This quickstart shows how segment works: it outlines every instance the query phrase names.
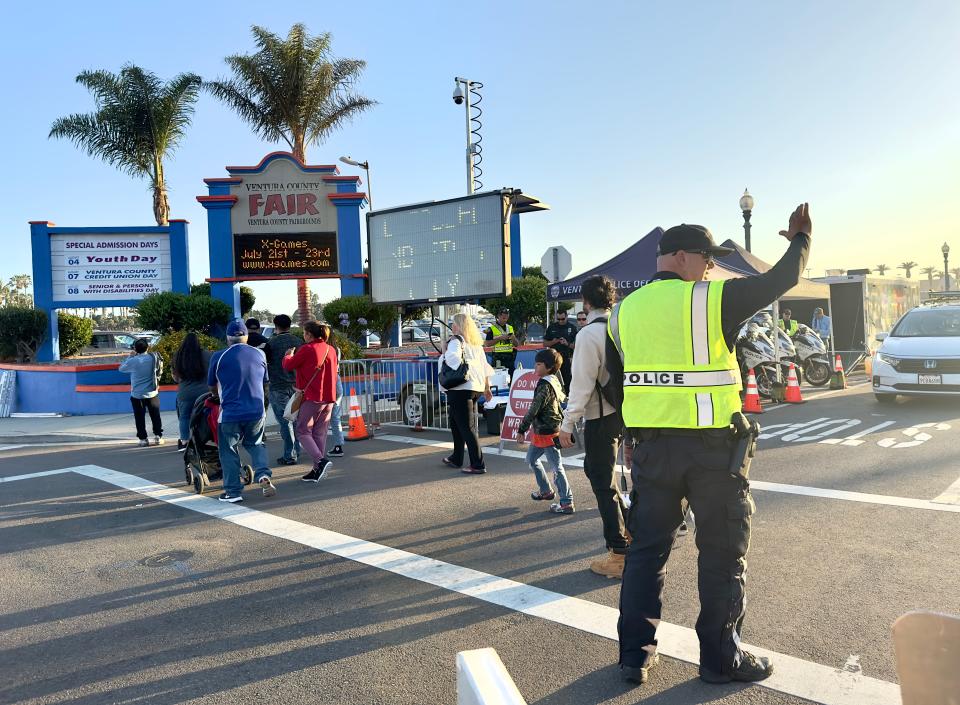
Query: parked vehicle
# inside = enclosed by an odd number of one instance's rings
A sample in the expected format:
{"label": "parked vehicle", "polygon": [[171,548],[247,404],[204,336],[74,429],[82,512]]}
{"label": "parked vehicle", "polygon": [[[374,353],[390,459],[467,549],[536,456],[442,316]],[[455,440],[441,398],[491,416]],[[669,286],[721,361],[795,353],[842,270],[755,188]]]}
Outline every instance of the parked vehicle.
{"label": "parked vehicle", "polygon": [[[777,366],[773,341],[769,334],[769,328],[762,325],[755,320],[751,320],[741,328],[736,344],[736,352],[745,386],[749,370],[753,369],[757,380],[758,394],[769,399],[772,395],[773,386],[777,381]],[[796,351],[784,332],[777,329],[780,348],[780,381],[786,381],[789,364]]]}
{"label": "parked vehicle", "polygon": [[83,348],[82,354],[98,354],[121,353],[128,352],[132,349],[134,342],[142,335],[125,331],[94,331],[90,344]]}
{"label": "parked vehicle", "polygon": [[797,333],[792,337],[792,342],[796,352],[795,357],[797,365],[802,371],[802,376],[810,384],[816,386],[824,386],[829,380],[832,372],[832,368],[824,342],[814,330],[803,324],[799,324]]}
{"label": "parked vehicle", "polygon": [[956,297],[939,297],[910,310],[898,321],[889,334],[880,332],[874,338],[882,344],[874,356],[872,372],[872,386],[877,402],[892,403],[898,395],[960,395],[960,294]]}

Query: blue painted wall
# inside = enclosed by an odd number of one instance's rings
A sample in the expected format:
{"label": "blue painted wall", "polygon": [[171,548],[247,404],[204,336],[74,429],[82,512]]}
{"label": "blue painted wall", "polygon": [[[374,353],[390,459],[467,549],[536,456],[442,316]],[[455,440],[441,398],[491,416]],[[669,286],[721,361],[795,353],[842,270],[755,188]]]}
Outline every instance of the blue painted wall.
{"label": "blue painted wall", "polygon": [[[129,392],[76,392],[76,385],[92,385],[123,384],[129,389],[130,376],[114,370],[103,370],[68,372],[53,372],[42,370],[17,370],[16,403],[13,411],[19,412],[42,413],[54,412],[75,415],[88,415],[122,413],[132,413]],[[175,410],[176,391],[161,391],[161,410]]]}

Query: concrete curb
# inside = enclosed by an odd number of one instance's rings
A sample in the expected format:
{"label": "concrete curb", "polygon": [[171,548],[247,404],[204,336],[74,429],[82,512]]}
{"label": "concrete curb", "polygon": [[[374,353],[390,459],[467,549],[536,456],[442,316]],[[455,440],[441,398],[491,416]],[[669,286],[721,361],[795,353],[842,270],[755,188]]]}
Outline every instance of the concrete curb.
{"label": "concrete curb", "polygon": [[40,445],[64,443],[81,443],[101,441],[109,442],[128,441],[132,444],[136,444],[136,438],[92,435],[88,434],[53,434],[31,435],[14,435],[0,436],[0,444],[5,445],[21,444],[26,445]]}

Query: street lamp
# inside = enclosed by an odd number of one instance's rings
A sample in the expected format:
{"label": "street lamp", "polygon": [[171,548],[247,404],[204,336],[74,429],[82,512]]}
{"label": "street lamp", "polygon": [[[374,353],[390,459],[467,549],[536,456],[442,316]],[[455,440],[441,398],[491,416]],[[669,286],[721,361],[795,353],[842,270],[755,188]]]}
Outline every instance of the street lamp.
{"label": "street lamp", "polygon": [[361,162],[354,160],[348,156],[342,156],[338,159],[343,163],[364,169],[366,174],[367,190],[366,188],[368,202],[370,210],[372,210],[372,185],[370,179],[369,166],[368,161]]}
{"label": "street lamp", "polygon": [[[479,118],[483,111],[478,106],[482,98],[478,90],[483,88],[483,83],[455,76],[455,89],[452,96],[453,101],[458,105],[463,104],[465,108],[466,142],[466,162],[468,194],[474,194],[475,186],[482,187],[482,183],[476,177],[484,172],[479,166],[482,159],[482,137],[479,132],[482,125]],[[478,112],[475,117],[471,117],[471,107]],[[472,121],[477,123],[477,128],[471,128]],[[477,136],[477,142],[472,141],[473,134]],[[471,97],[477,99],[471,104]]]}
{"label": "street lamp", "polygon": [[946,241],[941,248],[944,259],[944,291],[949,291],[950,289],[949,264],[948,259],[950,248]]}
{"label": "street lamp", "polygon": [[745,187],[744,193],[739,200],[739,205],[741,209],[744,221],[745,243],[745,248],[749,253],[751,250],[751,229],[750,220],[754,203],[754,199]]}

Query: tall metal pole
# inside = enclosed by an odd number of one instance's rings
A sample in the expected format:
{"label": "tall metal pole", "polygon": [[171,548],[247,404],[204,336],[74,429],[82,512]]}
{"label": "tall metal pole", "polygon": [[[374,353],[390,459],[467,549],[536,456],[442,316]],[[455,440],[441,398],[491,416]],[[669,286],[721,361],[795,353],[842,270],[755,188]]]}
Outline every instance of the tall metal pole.
{"label": "tall metal pole", "polygon": [[751,250],[751,228],[750,219],[752,214],[752,210],[744,210],[742,211],[744,222],[743,226],[745,234],[745,248],[749,253]]}
{"label": "tall metal pole", "polygon": [[470,81],[466,79],[456,79],[463,82],[464,86],[465,121],[466,133],[466,160],[467,182],[467,190],[468,194],[474,194],[474,157],[471,136],[471,121],[470,116],[471,104]]}
{"label": "tall metal pole", "polygon": [[950,279],[948,259],[949,249],[947,249],[945,244],[943,251],[944,263],[944,291],[950,291]]}
{"label": "tall metal pole", "polygon": [[369,165],[368,161],[364,161],[364,168],[366,173],[367,183],[367,194],[368,206],[369,210],[373,210],[372,191],[372,184],[370,178],[370,174]]}

